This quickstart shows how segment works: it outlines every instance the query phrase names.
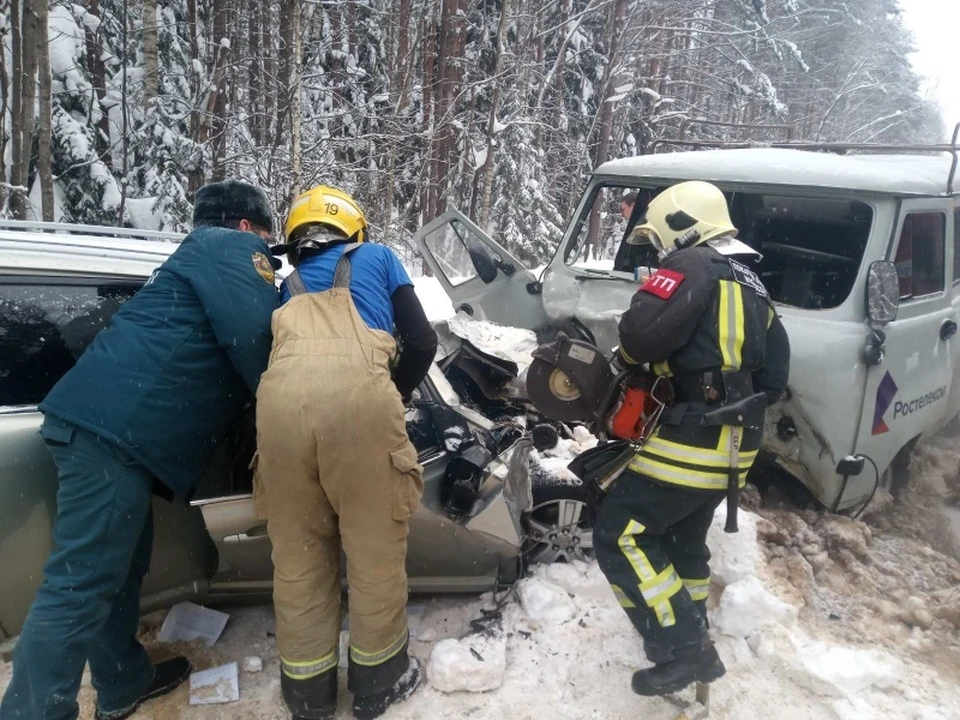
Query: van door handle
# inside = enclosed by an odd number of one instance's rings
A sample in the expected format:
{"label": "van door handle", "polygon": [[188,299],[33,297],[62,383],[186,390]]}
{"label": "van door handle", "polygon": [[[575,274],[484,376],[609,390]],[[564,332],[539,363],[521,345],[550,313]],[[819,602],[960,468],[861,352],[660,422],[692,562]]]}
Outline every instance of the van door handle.
{"label": "van door handle", "polygon": [[948,319],[941,324],[940,331],[940,337],[942,340],[946,340],[953,336],[957,332],[958,324],[953,320]]}

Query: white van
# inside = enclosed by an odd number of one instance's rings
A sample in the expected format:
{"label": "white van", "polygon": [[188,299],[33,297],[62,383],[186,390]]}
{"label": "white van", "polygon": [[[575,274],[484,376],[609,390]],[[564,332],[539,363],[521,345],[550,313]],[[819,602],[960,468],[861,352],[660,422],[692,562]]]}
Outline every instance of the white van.
{"label": "white van", "polygon": [[[787,394],[768,412],[763,455],[803,483],[818,502],[837,512],[864,506],[880,483],[896,491],[905,478],[910,453],[917,440],[942,428],[960,409],[960,388],[955,380],[960,341],[956,336],[960,293],[960,218],[953,180],[957,161],[953,146],[905,149],[907,154],[836,154],[789,148],[724,149],[641,156],[610,161],[597,168],[551,262],[537,276],[466,217],[452,209],[420,230],[416,239],[423,256],[458,309],[480,319],[537,330],[546,339],[558,326],[576,330],[605,350],[617,345],[617,321],[649,270],[643,248],[623,242],[647,201],[662,188],[684,180],[708,180],[725,191],[740,238],[763,254],[757,268],[777,306],[790,337],[793,356]],[[619,214],[620,198],[630,190],[641,195],[626,228]]]}

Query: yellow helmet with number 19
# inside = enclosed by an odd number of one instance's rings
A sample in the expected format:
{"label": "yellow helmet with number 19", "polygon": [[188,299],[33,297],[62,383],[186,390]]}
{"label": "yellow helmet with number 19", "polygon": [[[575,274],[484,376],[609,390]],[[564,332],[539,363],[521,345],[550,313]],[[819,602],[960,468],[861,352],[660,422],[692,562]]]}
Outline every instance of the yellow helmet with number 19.
{"label": "yellow helmet with number 19", "polygon": [[294,234],[298,229],[317,224],[323,225],[339,231],[348,239],[354,242],[365,242],[367,224],[363,212],[351,196],[341,190],[325,185],[320,185],[303,192],[293,201],[288,215],[284,233],[287,244],[294,240]]}

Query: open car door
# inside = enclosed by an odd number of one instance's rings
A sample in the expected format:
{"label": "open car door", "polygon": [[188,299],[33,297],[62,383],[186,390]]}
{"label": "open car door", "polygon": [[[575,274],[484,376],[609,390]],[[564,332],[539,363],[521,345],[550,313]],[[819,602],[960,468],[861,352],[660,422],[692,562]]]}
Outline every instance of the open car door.
{"label": "open car door", "polygon": [[547,320],[537,279],[522,263],[459,211],[452,208],[422,228],[415,234],[414,239],[426,262],[449,296],[457,313],[463,311],[475,318],[503,325],[533,329],[544,326]]}

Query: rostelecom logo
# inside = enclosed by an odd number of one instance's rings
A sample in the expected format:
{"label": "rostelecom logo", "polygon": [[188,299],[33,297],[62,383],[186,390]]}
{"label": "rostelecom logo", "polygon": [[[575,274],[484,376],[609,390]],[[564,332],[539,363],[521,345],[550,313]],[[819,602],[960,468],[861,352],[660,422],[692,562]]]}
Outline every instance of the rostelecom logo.
{"label": "rostelecom logo", "polygon": [[884,420],[884,416],[889,409],[899,389],[888,370],[878,387],[877,391],[872,435],[879,435],[888,432],[889,428]]}

